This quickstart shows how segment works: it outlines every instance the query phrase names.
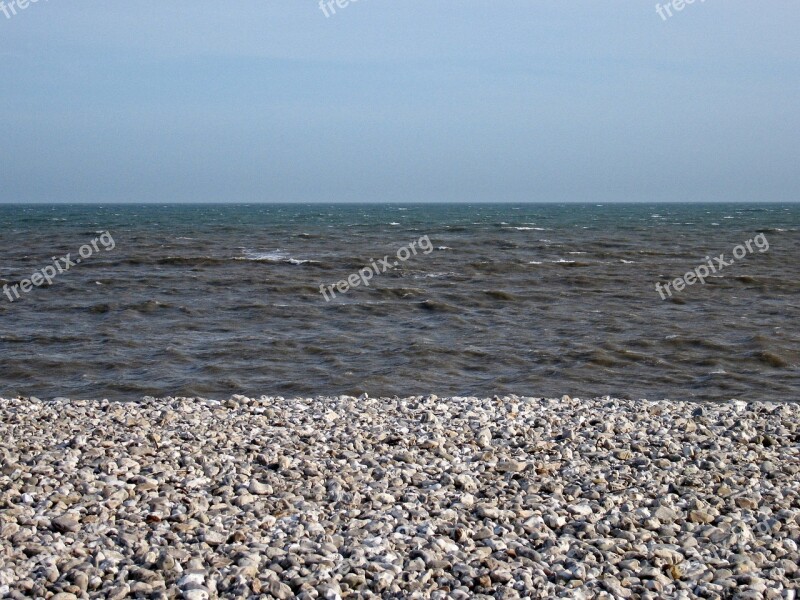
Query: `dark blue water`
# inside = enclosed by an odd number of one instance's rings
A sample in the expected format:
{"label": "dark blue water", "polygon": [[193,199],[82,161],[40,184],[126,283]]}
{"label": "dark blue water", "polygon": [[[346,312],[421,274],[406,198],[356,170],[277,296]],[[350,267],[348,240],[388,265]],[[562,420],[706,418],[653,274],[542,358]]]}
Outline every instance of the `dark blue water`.
{"label": "dark blue water", "polygon": [[[0,284],[11,293],[0,293],[0,395],[124,399],[149,395],[224,396],[234,393],[281,395],[359,394],[383,395],[438,394],[608,395],[639,398],[797,400],[800,358],[800,205],[452,205],[0,206]],[[729,263],[738,244],[746,254],[699,282],[661,297],[655,289],[720,255]],[[87,258],[25,293],[19,286],[35,272],[79,257],[82,245]],[[392,268],[343,293],[334,286],[385,257]],[[336,293],[328,302],[319,287]]]}

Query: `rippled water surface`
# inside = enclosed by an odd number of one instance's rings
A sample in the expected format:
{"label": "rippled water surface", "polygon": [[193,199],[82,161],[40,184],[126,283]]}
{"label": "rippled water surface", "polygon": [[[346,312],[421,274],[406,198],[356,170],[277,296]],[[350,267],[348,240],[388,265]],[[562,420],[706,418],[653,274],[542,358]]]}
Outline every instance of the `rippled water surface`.
{"label": "rippled water surface", "polygon": [[[0,394],[131,399],[147,395],[196,395],[219,397],[234,393],[282,395],[358,394],[383,395],[490,395],[509,392],[537,396],[569,395],[721,400],[730,398],[792,400],[798,399],[800,355],[800,205],[431,205],[77,206],[0,206],[0,285],[13,286],[57,257],[72,253],[107,229],[116,247],[99,250],[54,280],[12,302],[0,294]],[[387,254],[395,262],[397,250],[427,235],[433,246],[369,282],[325,302],[319,286],[335,284]],[[751,242],[752,251],[699,284],[662,300],[654,284],[669,281],[721,254],[730,262],[734,247],[760,235],[770,246],[766,252]]]}

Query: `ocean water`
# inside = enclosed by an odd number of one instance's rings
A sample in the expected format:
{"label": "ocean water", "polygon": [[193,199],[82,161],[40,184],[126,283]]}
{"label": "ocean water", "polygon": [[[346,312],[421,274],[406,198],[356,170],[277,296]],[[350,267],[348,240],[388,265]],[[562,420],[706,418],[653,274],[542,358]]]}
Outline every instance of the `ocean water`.
{"label": "ocean water", "polygon": [[[85,243],[87,257],[16,299],[11,287],[0,295],[0,396],[136,399],[146,395],[224,397],[234,393],[294,396],[368,393],[373,396],[424,394],[452,395],[613,396],[624,398],[722,400],[730,399],[794,401],[800,396],[800,205],[664,205],[220,205],[0,206],[0,286],[13,286],[69,252],[73,263]],[[751,249],[707,278],[663,298],[655,288],[721,256],[728,263],[736,246],[749,241]],[[327,301],[319,289],[341,281],[388,256],[389,270]],[[113,239],[113,250],[96,241],[104,231]]]}

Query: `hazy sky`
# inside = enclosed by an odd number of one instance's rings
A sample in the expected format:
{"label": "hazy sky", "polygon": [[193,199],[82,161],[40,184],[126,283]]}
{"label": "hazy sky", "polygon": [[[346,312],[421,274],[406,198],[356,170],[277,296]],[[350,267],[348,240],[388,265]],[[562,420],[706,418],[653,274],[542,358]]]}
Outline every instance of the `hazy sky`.
{"label": "hazy sky", "polygon": [[0,11],[0,202],[341,201],[797,201],[800,194],[800,1],[698,0],[664,22],[651,1],[541,0],[358,0],[326,19],[316,0],[156,1],[40,0],[8,18]]}

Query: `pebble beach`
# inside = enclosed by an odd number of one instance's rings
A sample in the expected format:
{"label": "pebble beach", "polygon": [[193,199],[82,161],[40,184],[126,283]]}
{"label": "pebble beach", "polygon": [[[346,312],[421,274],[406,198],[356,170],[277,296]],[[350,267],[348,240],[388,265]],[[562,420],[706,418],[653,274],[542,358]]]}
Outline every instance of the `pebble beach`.
{"label": "pebble beach", "polygon": [[145,398],[141,401],[0,399],[0,597],[62,600],[144,598],[304,598],[485,598],[620,598],[793,599],[800,580],[800,422],[795,404],[734,401],[721,403],[529,397],[370,398],[365,395],[314,398],[234,397],[221,401],[192,398]]}

